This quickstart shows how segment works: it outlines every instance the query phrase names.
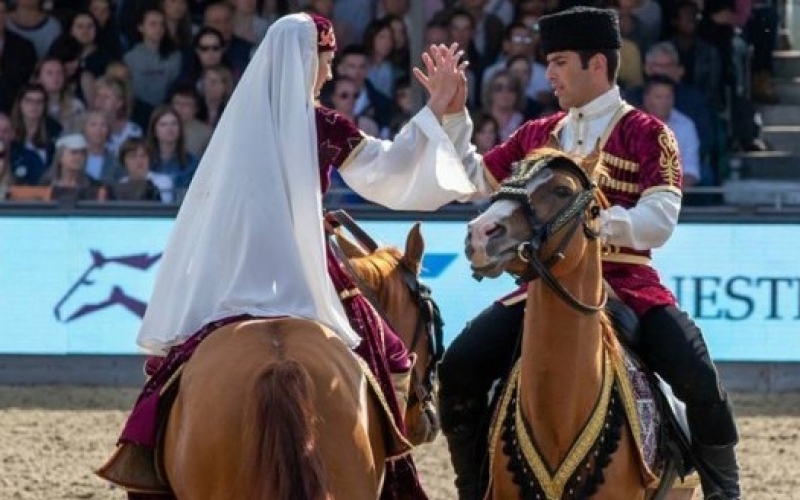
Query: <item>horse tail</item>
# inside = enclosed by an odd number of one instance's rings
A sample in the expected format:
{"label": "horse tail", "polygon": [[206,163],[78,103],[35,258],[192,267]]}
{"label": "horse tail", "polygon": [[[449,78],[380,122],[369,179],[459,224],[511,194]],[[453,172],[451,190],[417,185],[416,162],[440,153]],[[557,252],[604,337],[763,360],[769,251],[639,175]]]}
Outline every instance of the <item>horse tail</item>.
{"label": "horse tail", "polygon": [[251,473],[254,480],[254,491],[260,492],[258,498],[277,500],[323,500],[328,499],[324,465],[316,439],[312,398],[312,381],[304,367],[295,360],[284,360],[267,367],[257,380],[255,393],[254,414],[250,421],[255,427],[250,441],[253,469]]}

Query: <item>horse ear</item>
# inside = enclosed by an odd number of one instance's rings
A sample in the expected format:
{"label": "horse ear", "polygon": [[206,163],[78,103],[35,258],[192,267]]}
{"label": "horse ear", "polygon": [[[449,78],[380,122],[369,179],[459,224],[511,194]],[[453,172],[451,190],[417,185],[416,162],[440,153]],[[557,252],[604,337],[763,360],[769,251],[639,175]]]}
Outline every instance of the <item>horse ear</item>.
{"label": "horse ear", "polygon": [[345,236],[342,232],[337,230],[335,233],[336,242],[348,259],[366,257],[368,254],[362,247],[355,242]]}
{"label": "horse ear", "polygon": [[407,237],[405,251],[403,260],[408,267],[416,272],[419,272],[421,266],[422,258],[424,251],[424,240],[421,233],[421,226],[420,222],[416,222],[411,229]]}

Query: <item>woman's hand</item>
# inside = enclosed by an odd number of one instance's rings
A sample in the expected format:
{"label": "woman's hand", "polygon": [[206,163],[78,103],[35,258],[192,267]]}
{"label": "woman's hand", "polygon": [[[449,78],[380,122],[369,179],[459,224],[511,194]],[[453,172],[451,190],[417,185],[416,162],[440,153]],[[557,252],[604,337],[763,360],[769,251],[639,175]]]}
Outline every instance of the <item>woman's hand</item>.
{"label": "woman's hand", "polygon": [[432,45],[427,52],[422,54],[422,57],[426,72],[418,68],[413,69],[414,75],[429,94],[428,106],[440,121],[446,113],[455,113],[464,109],[466,102],[466,78],[464,72],[469,62],[458,62],[463,55],[463,51],[458,50],[458,45],[454,43],[449,47],[442,45]]}

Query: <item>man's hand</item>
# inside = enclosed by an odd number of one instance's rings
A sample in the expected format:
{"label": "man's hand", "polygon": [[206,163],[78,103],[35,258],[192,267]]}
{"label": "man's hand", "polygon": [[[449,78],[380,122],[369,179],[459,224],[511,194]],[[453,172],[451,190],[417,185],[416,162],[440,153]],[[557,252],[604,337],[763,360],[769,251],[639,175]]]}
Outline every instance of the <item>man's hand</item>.
{"label": "man's hand", "polygon": [[414,75],[420,83],[429,92],[428,106],[440,121],[445,113],[452,113],[460,111],[465,107],[466,97],[466,79],[464,71],[469,62],[458,63],[464,52],[458,50],[458,45],[454,43],[449,48],[442,45],[432,45],[427,52],[421,55],[427,72],[424,72],[418,68],[413,69]]}

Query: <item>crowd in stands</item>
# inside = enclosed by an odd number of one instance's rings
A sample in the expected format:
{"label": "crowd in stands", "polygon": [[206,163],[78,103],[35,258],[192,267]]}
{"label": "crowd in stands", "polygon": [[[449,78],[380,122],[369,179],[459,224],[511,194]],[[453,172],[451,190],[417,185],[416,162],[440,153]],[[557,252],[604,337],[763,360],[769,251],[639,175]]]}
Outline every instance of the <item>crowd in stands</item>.
{"label": "crowd in stands", "polygon": [[[62,200],[118,200],[178,201],[189,184],[216,125],[254,49],[278,16],[302,10],[315,11],[333,20],[340,49],[334,62],[334,78],[323,90],[321,102],[353,120],[364,133],[390,139],[415,112],[410,65],[419,63],[419,54],[410,54],[411,0],[118,0],[0,0],[0,199],[32,197]],[[683,158],[687,185],[716,185],[725,178],[726,154],[733,149],[758,150],[766,147],[759,137],[753,102],[777,103],[771,75],[778,21],[775,5],[748,0],[594,0],[590,4],[617,9],[624,38],[618,82],[626,99],[660,118],[674,130]],[[468,60],[468,106],[475,125],[473,141],[482,152],[504,140],[525,121],[559,111],[545,75],[546,63],[539,50],[537,18],[576,0],[412,0],[425,3],[425,20],[423,44],[459,42]]]}

